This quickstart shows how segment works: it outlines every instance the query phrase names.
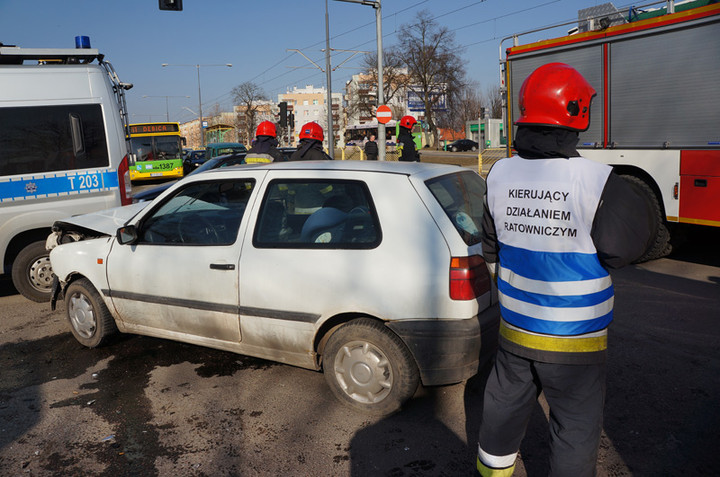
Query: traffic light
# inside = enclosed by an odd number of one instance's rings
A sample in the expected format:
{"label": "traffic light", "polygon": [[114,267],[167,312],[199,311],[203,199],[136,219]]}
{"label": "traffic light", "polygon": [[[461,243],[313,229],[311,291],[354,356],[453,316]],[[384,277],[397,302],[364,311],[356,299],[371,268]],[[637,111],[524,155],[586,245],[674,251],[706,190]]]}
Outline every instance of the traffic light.
{"label": "traffic light", "polygon": [[294,114],[295,113],[291,112],[288,114],[288,118],[289,128],[292,130],[294,130],[294,124],[295,126],[294,119]]}
{"label": "traffic light", "polygon": [[287,127],[287,102],[284,102],[284,101],[279,103],[280,113],[280,125],[283,129]]}
{"label": "traffic light", "polygon": [[159,10],[183,11],[182,0],[159,0]]}

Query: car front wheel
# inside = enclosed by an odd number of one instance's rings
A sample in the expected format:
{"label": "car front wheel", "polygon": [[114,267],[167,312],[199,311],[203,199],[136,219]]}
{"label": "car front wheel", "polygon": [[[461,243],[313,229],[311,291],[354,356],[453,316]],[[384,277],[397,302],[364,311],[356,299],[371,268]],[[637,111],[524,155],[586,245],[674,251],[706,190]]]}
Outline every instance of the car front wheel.
{"label": "car front wheel", "polygon": [[413,396],[419,384],[419,372],[411,353],[400,338],[378,321],[362,318],[348,323],[339,328],[329,339],[323,355],[323,365],[325,378],[334,394],[343,402],[359,410],[370,413],[384,415],[395,412],[408,400]]}
{"label": "car front wheel", "polygon": [[87,347],[94,348],[99,346],[111,335],[117,332],[117,328],[114,319],[97,291],[89,281],[83,278],[70,284],[65,293],[65,301],[67,317],[70,324],[72,333],[79,343]]}
{"label": "car front wheel", "polygon": [[457,152],[458,150],[459,149],[455,146],[454,146],[452,147],[451,148],[451,152]]}

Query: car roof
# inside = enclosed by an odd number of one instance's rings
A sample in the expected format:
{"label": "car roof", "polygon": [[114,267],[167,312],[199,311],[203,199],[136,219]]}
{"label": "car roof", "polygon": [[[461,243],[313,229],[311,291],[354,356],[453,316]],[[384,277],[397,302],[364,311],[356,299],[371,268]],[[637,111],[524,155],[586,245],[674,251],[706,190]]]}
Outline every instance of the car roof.
{"label": "car roof", "polygon": [[386,173],[409,175],[424,175],[433,176],[462,171],[470,171],[470,169],[455,165],[445,164],[387,161],[358,161],[354,160],[346,161],[339,160],[335,161],[321,160],[317,161],[286,161],[263,164],[246,164],[214,169],[206,171],[202,174],[221,174],[231,171],[235,172],[240,170],[253,169],[265,169],[295,171],[352,171]]}
{"label": "car roof", "polygon": [[241,143],[233,142],[220,142],[218,143],[209,143],[205,146],[208,147],[234,147],[245,146]]}

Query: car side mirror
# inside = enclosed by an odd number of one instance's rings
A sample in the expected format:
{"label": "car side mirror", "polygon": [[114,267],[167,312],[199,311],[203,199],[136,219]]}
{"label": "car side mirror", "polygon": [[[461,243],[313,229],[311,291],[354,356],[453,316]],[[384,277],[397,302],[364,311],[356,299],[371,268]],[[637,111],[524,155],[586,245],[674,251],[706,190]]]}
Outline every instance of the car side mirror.
{"label": "car side mirror", "polygon": [[131,244],[137,241],[137,228],[133,225],[129,225],[120,228],[117,230],[116,235],[118,243],[122,245]]}

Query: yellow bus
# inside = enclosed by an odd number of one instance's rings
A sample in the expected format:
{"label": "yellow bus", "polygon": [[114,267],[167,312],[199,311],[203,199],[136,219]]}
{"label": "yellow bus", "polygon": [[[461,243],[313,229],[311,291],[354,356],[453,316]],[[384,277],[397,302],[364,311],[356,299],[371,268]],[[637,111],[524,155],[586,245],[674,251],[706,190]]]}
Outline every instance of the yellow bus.
{"label": "yellow bus", "polygon": [[165,178],[179,178],[184,176],[182,152],[184,139],[180,134],[179,124],[175,122],[159,122],[155,123],[138,123],[129,125],[130,135],[131,153],[135,163],[130,168],[130,177],[131,181]]}

